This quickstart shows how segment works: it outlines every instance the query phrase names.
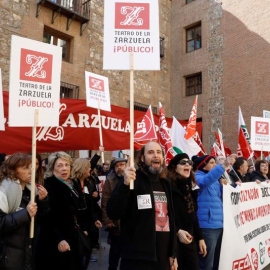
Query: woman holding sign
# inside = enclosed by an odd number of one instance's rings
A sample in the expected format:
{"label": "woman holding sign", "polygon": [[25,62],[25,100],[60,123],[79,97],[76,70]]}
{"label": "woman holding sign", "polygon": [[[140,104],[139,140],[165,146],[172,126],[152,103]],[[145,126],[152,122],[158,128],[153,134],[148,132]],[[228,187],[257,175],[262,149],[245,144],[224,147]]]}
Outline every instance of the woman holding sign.
{"label": "woman holding sign", "polygon": [[1,237],[0,248],[0,269],[34,269],[34,264],[33,251],[35,250],[35,246],[37,235],[34,235],[34,240],[29,238],[29,233],[31,217],[37,216],[35,224],[37,223],[42,216],[46,216],[49,210],[47,192],[45,188],[39,185],[36,189],[36,202],[30,202],[31,188],[31,156],[23,153],[17,153],[10,156],[3,164],[0,169],[0,233]]}

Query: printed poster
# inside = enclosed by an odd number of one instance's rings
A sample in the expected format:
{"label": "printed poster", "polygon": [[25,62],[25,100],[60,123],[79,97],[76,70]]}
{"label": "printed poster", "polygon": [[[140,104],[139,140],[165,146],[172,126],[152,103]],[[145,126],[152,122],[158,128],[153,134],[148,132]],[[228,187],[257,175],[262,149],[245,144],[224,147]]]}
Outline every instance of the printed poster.
{"label": "printed poster", "polygon": [[5,129],[5,125],[4,110],[3,98],[2,83],[2,72],[0,67],[0,132],[1,130],[4,131]]}
{"label": "printed poster", "polygon": [[160,70],[160,50],[159,27],[159,14],[158,1],[150,0],[131,1],[121,0],[105,0],[104,19],[104,41],[103,64],[103,69],[116,70],[130,70],[131,64],[131,53],[135,54],[133,60],[134,70]]}
{"label": "printed poster", "polygon": [[252,150],[265,151],[270,151],[270,120],[269,118],[255,117],[251,117],[251,146]]}
{"label": "printed poster", "polygon": [[39,111],[39,120],[38,126],[59,126],[59,112],[60,90],[60,81],[62,58],[62,48],[60,47],[33,40],[13,35],[11,39],[10,79],[9,108],[9,126],[16,127],[30,127],[34,125],[34,113],[37,108]]}
{"label": "printed poster", "polygon": [[85,71],[86,94],[86,99],[87,107],[98,108],[102,110],[108,111],[110,112],[111,111],[110,98],[109,87],[108,78],[100,75]]}

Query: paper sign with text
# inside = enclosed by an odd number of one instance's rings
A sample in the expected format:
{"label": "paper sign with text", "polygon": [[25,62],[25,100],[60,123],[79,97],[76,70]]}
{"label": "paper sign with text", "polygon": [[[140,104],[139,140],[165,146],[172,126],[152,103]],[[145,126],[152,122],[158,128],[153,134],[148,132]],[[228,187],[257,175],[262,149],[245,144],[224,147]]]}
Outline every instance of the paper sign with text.
{"label": "paper sign with text", "polygon": [[62,48],[60,47],[37,41],[13,35],[11,41],[10,77],[9,112],[9,126],[24,126],[26,127],[34,125],[34,113],[35,109],[39,109],[39,117],[38,126],[59,126],[59,112],[60,90],[60,81],[62,58]]}
{"label": "paper sign with text", "polygon": [[130,70],[130,56],[133,51],[134,54],[134,70],[160,70],[160,50],[159,27],[159,14],[158,1],[150,0],[131,1],[121,0],[105,0],[104,19],[104,42],[103,65],[103,69],[120,70]]}
{"label": "paper sign with text", "polygon": [[251,117],[251,147],[253,150],[264,151],[270,151],[270,120],[269,118],[255,117]]}
{"label": "paper sign with text", "polygon": [[5,125],[4,110],[3,99],[2,84],[2,72],[0,67],[0,132],[1,130],[4,131],[5,129]]}
{"label": "paper sign with text", "polygon": [[85,71],[86,94],[86,97],[87,107],[98,108],[102,110],[109,111],[111,111],[110,99],[109,88],[108,78],[100,75]]}

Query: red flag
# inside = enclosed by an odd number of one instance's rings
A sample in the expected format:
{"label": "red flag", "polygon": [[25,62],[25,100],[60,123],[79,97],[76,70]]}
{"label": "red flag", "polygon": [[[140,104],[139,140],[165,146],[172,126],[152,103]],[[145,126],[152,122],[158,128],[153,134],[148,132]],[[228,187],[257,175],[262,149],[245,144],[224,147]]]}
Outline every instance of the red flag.
{"label": "red flag", "polygon": [[165,159],[166,165],[168,165],[171,159],[174,157],[175,153],[173,149],[173,148],[170,135],[169,136],[169,131],[167,126],[167,122],[165,116],[161,103],[159,103],[159,142],[161,146],[164,151],[165,155]]}
{"label": "red flag", "polygon": [[[227,157],[232,154],[232,151],[228,148],[224,142],[223,143],[224,149],[226,157]],[[216,138],[217,144],[217,145],[219,148],[220,149],[221,149],[221,145],[219,135],[218,136],[217,132],[214,132]]]}
{"label": "red flag", "polygon": [[245,136],[242,128],[240,126],[239,131],[238,144],[237,155],[240,156],[245,157],[243,158],[249,159],[252,155],[253,152],[250,145],[249,144]]}
{"label": "red flag", "polygon": [[203,144],[201,140],[198,132],[196,130],[195,136],[194,134],[193,138],[198,145],[200,146],[201,150],[197,155],[199,156],[206,155],[206,151]]}
{"label": "red flag", "polygon": [[142,146],[151,141],[155,141],[157,140],[157,136],[155,128],[155,125],[151,108],[151,104],[148,109],[141,122],[137,124],[138,128],[134,136],[134,143],[135,149],[140,149]]}
{"label": "red flag", "polygon": [[197,96],[196,96],[192,109],[188,123],[186,130],[185,136],[184,136],[187,141],[189,139],[196,134],[196,123],[197,107]]}
{"label": "red flag", "polygon": [[223,156],[222,152],[218,146],[217,143],[214,143],[211,151],[211,155],[215,157],[222,156]]}
{"label": "red flag", "polygon": [[254,155],[255,156],[253,156],[255,160],[260,159],[261,159],[262,153],[265,159],[269,154],[269,152],[263,151],[253,151]]}

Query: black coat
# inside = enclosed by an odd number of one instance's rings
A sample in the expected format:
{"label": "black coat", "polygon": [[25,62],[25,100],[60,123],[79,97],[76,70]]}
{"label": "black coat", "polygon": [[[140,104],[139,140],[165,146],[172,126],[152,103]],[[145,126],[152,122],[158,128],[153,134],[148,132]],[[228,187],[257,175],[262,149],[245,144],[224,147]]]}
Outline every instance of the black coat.
{"label": "black coat", "polygon": [[262,182],[263,181],[267,180],[268,178],[263,176],[263,174],[259,171],[253,171],[250,176],[250,181],[254,181],[258,180]]}
{"label": "black coat", "polygon": [[[50,209],[51,209],[49,217],[45,225],[41,229],[42,252],[40,252],[39,269],[54,269],[77,270],[81,269],[80,257],[77,251],[77,234],[75,217],[76,219],[79,215],[79,211],[83,211],[85,209],[85,204],[83,200],[76,191],[70,189],[67,185],[63,183],[54,176],[45,179],[45,188],[47,189],[50,201]],[[70,245],[71,251],[67,251],[62,253],[58,252],[58,245],[63,239]]]}
{"label": "black coat", "polygon": [[[156,240],[155,217],[155,212],[153,190],[147,175],[140,170],[137,170],[136,175],[136,181],[134,181],[134,190],[130,190],[129,186],[125,185],[123,179],[119,180],[107,204],[107,213],[110,219],[115,220],[120,219],[120,226],[122,243],[122,258],[126,259],[157,262],[156,253]],[[171,187],[169,181],[161,178],[160,180],[164,188],[168,202],[168,211],[170,227],[170,250],[163,252],[168,252],[168,256],[175,256],[175,251],[176,235],[174,225],[174,217],[171,196]],[[138,210],[137,199],[137,195],[143,195],[145,194],[150,194],[152,205],[151,209]]]}
{"label": "black coat", "polygon": [[[37,249],[36,245],[38,237],[39,227],[39,222],[48,215],[49,211],[49,202],[48,197],[41,201],[40,201],[36,195],[36,201],[38,208],[37,215],[35,216],[34,239],[29,238],[30,225],[31,219],[26,208],[30,200],[30,191],[28,191],[27,196],[22,196],[21,210],[11,214],[6,214],[0,210],[0,270],[15,270],[34,269],[35,261],[34,251]],[[27,266],[25,269],[25,264]]]}
{"label": "black coat", "polygon": [[[188,213],[187,206],[187,202],[185,198],[186,194],[183,193],[176,185],[176,183],[172,183],[173,207],[174,205],[175,221],[176,231],[177,233],[179,229],[184,230],[188,232],[193,236],[195,237],[196,241],[203,239],[196,212],[197,210],[197,203],[194,199],[194,194],[191,193],[195,192],[197,191],[192,191],[192,186],[190,181],[188,184],[190,198],[189,196],[188,200],[192,200],[193,207],[194,207],[192,212]],[[181,182],[181,179],[176,180]]]}
{"label": "black coat", "polygon": [[229,172],[229,176],[232,182],[231,185],[234,187],[236,187],[237,184],[235,183],[239,181],[240,178],[241,182],[246,183],[244,182],[249,182],[249,178],[247,176],[243,175],[241,175],[238,171],[232,170]]}

